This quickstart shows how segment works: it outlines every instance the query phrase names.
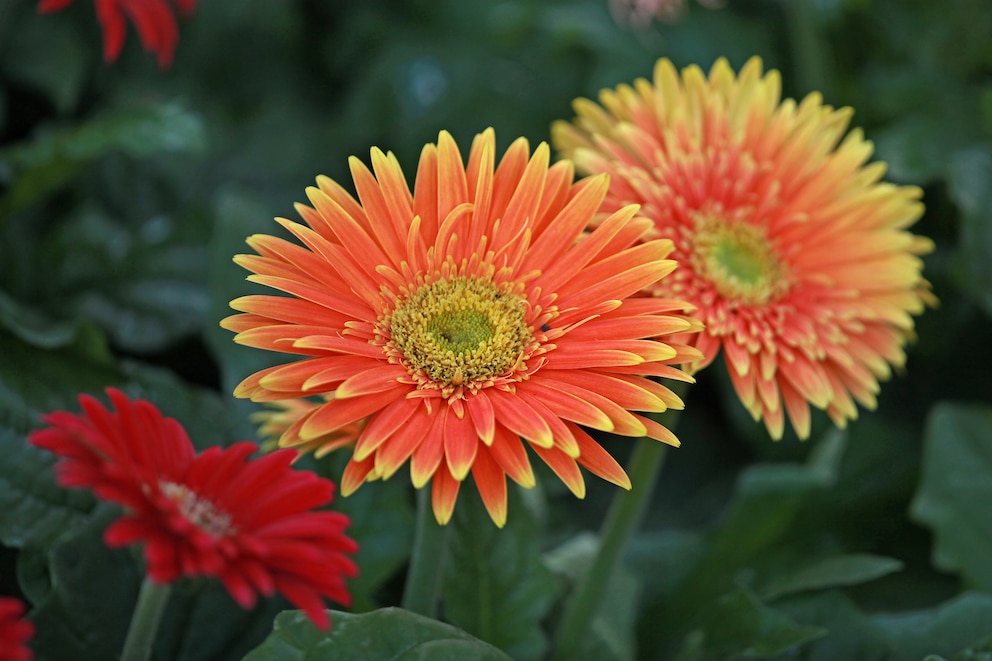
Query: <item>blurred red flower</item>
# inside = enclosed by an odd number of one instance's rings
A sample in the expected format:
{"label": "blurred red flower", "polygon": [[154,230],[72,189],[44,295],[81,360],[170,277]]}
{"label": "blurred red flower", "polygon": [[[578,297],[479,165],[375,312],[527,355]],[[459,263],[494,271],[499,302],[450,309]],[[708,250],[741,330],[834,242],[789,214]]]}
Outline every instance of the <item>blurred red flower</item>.
{"label": "blurred red flower", "polygon": [[34,657],[27,643],[34,633],[34,625],[23,617],[24,609],[23,603],[14,598],[0,598],[0,661],[28,661]]}
{"label": "blurred red flower", "polygon": [[331,501],[334,484],[309,472],[289,468],[297,452],[283,449],[249,461],[257,446],[243,441],[226,448],[212,447],[197,455],[184,429],[176,420],[164,417],[149,401],[131,400],[113,388],[106,390],[117,412],[113,412],[88,395],[80,395],[81,415],[59,410],[42,417],[51,426],[31,433],[30,442],[59,456],[55,469],[60,486],[89,489],[99,498],[122,505],[127,512],[108,527],[103,538],[113,548],[143,541],[148,575],[157,583],[169,583],[182,576],[217,576],[238,604],[245,608],[253,607],[258,593],[269,596],[278,591],[309,616],[318,627],[325,629],[330,625],[322,596],[346,605],[351,601],[344,579],[358,573],[354,562],[344,554],[356,552],[357,544],[343,533],[350,521],[343,513],[312,510]]}
{"label": "blurred red flower", "polygon": [[[130,19],[137,30],[145,51],[156,53],[160,68],[167,68],[171,65],[178,40],[178,28],[175,16],[168,0],[94,0],[97,16],[103,30],[104,40],[104,58],[108,63],[117,59],[123,47],[126,31],[126,19]],[[50,13],[62,10],[72,4],[75,0],[41,0],[38,5],[38,13]],[[189,15],[194,10],[197,0],[173,0],[183,15]]]}

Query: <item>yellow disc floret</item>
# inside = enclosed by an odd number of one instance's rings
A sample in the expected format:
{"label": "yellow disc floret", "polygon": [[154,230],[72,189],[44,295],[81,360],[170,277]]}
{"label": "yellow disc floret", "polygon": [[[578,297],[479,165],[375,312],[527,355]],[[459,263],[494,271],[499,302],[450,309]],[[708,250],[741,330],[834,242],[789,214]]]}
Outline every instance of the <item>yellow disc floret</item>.
{"label": "yellow disc floret", "polygon": [[526,303],[523,297],[484,279],[458,276],[423,284],[407,296],[400,298],[388,321],[388,328],[394,345],[411,374],[419,378],[425,378],[442,388],[485,382],[511,372],[518,363],[524,350],[533,340],[533,331],[526,321]]}

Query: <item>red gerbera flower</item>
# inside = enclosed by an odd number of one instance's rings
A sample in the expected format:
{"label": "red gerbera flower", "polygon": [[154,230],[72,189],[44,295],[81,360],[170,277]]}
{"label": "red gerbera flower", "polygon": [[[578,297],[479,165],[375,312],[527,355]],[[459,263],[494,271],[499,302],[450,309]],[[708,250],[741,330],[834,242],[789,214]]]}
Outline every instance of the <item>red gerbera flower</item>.
{"label": "red gerbera flower", "polygon": [[83,415],[60,411],[43,416],[50,427],[31,433],[31,442],[60,456],[55,472],[61,486],[91,489],[99,498],[125,506],[126,514],[112,524],[103,535],[107,545],[117,547],[143,541],[148,575],[157,583],[169,583],[182,576],[211,576],[219,578],[241,607],[253,607],[258,592],[269,597],[277,591],[307,613],[317,626],[326,629],[329,623],[321,596],[346,604],[351,601],[343,578],[356,575],[356,566],[345,554],[358,550],[355,542],[344,534],[349,518],[338,512],[311,510],[331,501],[334,484],[310,472],[291,470],[294,451],[279,451],[249,461],[257,446],[244,441],[227,448],[212,447],[197,456],[187,434],[177,421],[164,417],[149,401],[131,400],[113,388],[106,390],[117,411],[112,412],[90,396],[80,396]]}
{"label": "red gerbera flower", "polygon": [[28,661],[33,658],[33,653],[27,643],[34,633],[34,625],[23,617],[25,608],[22,602],[14,598],[0,598],[0,661]]}
{"label": "red gerbera flower", "polygon": [[[111,63],[120,55],[125,39],[127,17],[135,26],[146,51],[156,53],[160,68],[166,68],[171,65],[179,35],[176,19],[167,0],[94,0],[96,12],[104,33],[104,60]],[[37,8],[40,13],[56,12],[69,6],[75,0],[41,0]],[[182,15],[189,15],[195,8],[196,0],[174,0]]]}
{"label": "red gerbera flower", "polygon": [[506,518],[506,475],[527,488],[536,484],[525,447],[530,447],[579,498],[586,492],[579,466],[626,489],[631,485],[622,468],[580,425],[628,436],[647,436],[677,446],[675,436],[658,422],[632,411],[658,412],[684,406],[674,392],[643,375],[692,380],[672,365],[701,359],[696,349],[670,341],[671,334],[698,332],[699,322],[682,314],[689,307],[679,300],[632,298],[643,287],[662,279],[674,269],[670,240],[639,241],[651,226],[633,206],[618,210],[591,232],[584,232],[606,196],[608,181],[604,176],[574,183],[571,163],[549,164],[549,147],[544,143],[531,154],[526,140],[516,140],[499,161],[491,128],[475,138],[466,165],[452,137],[445,132],[423,150],[412,193],[394,155],[372,150],[372,171],[355,158],[350,161],[359,201],[326,176],[306,191],[313,206],[296,206],[307,225],[278,219],[305,247],[271,236],[253,236],[248,243],[260,254],[238,256],[235,261],[256,274],[248,279],[285,292],[290,296],[253,295],[237,299],[230,305],[243,313],[222,321],[241,344],[307,357],[248,377],[234,394],[265,402],[323,394],[325,402],[300,412],[299,420],[283,433],[280,443],[309,449],[322,442],[348,445],[351,425],[359,424],[355,450],[342,478],[342,493],[351,493],[365,481],[390,477],[409,460],[413,484],[419,489],[431,480],[434,513],[441,524],[450,520],[461,482],[471,473],[493,521],[502,526]]}
{"label": "red gerbera flower", "polygon": [[853,111],[825,106],[819,93],[781,102],[778,72],[762,73],[762,60],[753,57],[736,76],[725,59],[717,60],[707,77],[696,65],[679,72],[664,58],[656,64],[653,83],[643,79],[600,94],[601,106],[582,98],[574,103],[578,116],[572,123],[558,122],[552,127],[554,144],[586,174],[610,173],[612,183],[604,207],[607,212],[636,202],[655,225],[655,235],[673,240],[679,271],[649,288],[655,296],[683,298],[697,306],[706,330],[689,339],[706,357],[690,368],[703,369],[722,351],[731,378],[742,403],[756,420],[761,417],[774,439],[782,435],[787,412],[800,439],[810,433],[810,405],[825,410],[839,427],[857,416],[855,401],[870,409],[875,406],[880,381],[905,364],[904,344],[913,336],[913,317],[934,301],[919,256],[933,249],[931,240],[906,231],[923,213],[920,188],[885,183],[883,163],[866,164],[873,150],[858,129],[845,134]]}

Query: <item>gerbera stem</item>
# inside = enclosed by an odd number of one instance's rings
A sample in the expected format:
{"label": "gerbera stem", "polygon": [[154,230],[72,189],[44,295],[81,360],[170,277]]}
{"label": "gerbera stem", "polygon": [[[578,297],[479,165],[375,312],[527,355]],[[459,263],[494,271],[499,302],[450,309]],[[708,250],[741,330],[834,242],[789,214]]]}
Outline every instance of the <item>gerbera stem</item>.
{"label": "gerbera stem", "polygon": [[162,585],[154,582],[150,577],[146,576],[142,584],[136,605],[127,634],[121,656],[121,661],[147,661],[151,656],[151,651],[163,612],[171,591],[171,585],[167,584]]}
{"label": "gerbera stem", "polygon": [[439,525],[434,516],[429,488],[420,488],[417,495],[417,523],[412,557],[403,593],[402,604],[403,608],[428,617],[436,618],[436,611],[446,552],[446,536],[447,528]]}
{"label": "gerbera stem", "polygon": [[[592,564],[580,579],[576,588],[567,600],[557,634],[554,658],[558,661],[575,659],[584,638],[591,628],[592,621],[600,604],[606,587],[613,576],[629,539],[638,526],[652,494],[666,456],[667,446],[654,439],[640,438],[628,461],[628,473],[632,486],[630,491],[619,490],[615,495],[600,532],[600,546]],[[671,412],[666,419],[667,427],[673,428],[679,412]],[[681,389],[675,389],[681,395]]]}

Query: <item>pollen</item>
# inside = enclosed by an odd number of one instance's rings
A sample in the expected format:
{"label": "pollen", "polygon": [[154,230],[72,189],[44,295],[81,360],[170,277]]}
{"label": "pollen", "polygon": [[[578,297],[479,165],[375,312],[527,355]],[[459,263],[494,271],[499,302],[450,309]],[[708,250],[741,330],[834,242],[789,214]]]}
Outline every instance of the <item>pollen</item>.
{"label": "pollen", "polygon": [[720,295],[731,301],[737,301],[749,305],[762,305],[783,295],[789,288],[788,270],[778,257],[776,251],[761,228],[746,222],[728,222],[718,217],[702,215],[696,219],[691,262],[694,269],[711,283]]}
{"label": "pollen", "polygon": [[485,279],[456,276],[424,284],[405,297],[400,298],[388,319],[388,329],[394,346],[410,373],[421,379],[425,378],[440,387],[478,385],[513,372],[525,350],[533,339],[533,331],[526,319],[526,301],[524,297]]}
{"label": "pollen", "polygon": [[186,486],[162,480],[160,487],[163,494],[176,505],[182,517],[200,529],[217,538],[223,537],[231,534],[234,530],[231,517],[217,508],[210,502],[202,498]]}

